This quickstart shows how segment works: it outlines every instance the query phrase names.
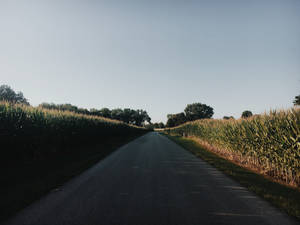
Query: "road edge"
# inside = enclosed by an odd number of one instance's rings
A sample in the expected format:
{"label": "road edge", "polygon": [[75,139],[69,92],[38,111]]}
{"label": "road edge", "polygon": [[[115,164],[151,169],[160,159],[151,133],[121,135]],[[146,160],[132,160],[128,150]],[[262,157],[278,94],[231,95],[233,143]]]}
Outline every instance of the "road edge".
{"label": "road edge", "polygon": [[161,132],[159,133],[165,136],[196,156],[207,162],[248,189],[250,191],[256,194],[264,199],[270,203],[281,211],[287,214],[293,218],[296,222],[300,223],[300,191],[290,187],[272,181],[261,175],[240,166],[232,162],[227,160],[220,156],[206,149],[194,140],[185,137],[177,136],[172,136]]}

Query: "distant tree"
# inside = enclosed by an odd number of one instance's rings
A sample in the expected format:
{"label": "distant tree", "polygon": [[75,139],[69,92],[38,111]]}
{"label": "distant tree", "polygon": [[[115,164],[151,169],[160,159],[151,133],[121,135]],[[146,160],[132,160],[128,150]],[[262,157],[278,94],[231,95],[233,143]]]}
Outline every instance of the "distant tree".
{"label": "distant tree", "polygon": [[175,125],[175,120],[170,116],[173,114],[168,114],[167,117],[168,118],[166,123],[166,127],[174,127]]}
{"label": "distant tree", "polygon": [[75,112],[80,114],[91,115],[89,110],[84,108],[78,108]]}
{"label": "distant tree", "polygon": [[225,120],[234,119],[234,117],[232,116],[224,116],[223,119]]}
{"label": "distant tree", "polygon": [[163,122],[159,122],[161,123],[158,123],[158,128],[165,128],[165,126]]}
{"label": "distant tree", "polygon": [[69,111],[77,113],[88,114],[89,112],[88,110],[84,109],[80,109],[76,106],[68,103],[64,104],[45,103],[42,103],[38,106],[45,109],[57,110],[62,111]]}
{"label": "distant tree", "polygon": [[145,110],[135,110],[127,108],[123,109],[119,108],[113,109],[111,110],[107,108],[103,108],[99,110],[94,108],[88,110],[84,108],[79,108],[76,106],[69,104],[61,104],[47,103],[43,103],[39,105],[39,107],[47,109],[53,109],[63,111],[70,111],[82,114],[97,116],[106,117],[104,118],[109,118],[125,122],[126,123],[141,126],[145,125],[145,121],[151,124],[151,119]]}
{"label": "distant tree", "polygon": [[192,104],[188,104],[185,109],[185,111],[184,109],[185,115],[188,121],[193,121],[199,119],[211,118],[213,115],[214,114],[213,109],[212,107],[208,106],[205,104],[198,103],[194,103]]}
{"label": "distant tree", "polygon": [[147,123],[151,123],[151,118],[145,110],[144,112],[144,116],[145,120]]}
{"label": "distant tree", "polygon": [[154,122],[153,127],[156,128],[160,129],[165,127],[164,123],[160,122],[161,123],[155,123]]}
{"label": "distant tree", "polygon": [[1,85],[0,88],[0,101],[6,101],[15,104],[20,104],[29,105],[29,103],[25,97],[24,97],[22,92],[20,92],[16,93],[10,86],[6,85]]}
{"label": "distant tree", "polygon": [[78,112],[79,113],[78,107],[69,103],[65,103],[67,104],[59,104],[58,106],[59,110],[64,111]]}
{"label": "distant tree", "polygon": [[93,108],[92,107],[89,111],[89,114],[95,116],[100,116],[100,110]]}
{"label": "distant tree", "polygon": [[107,108],[103,108],[99,110],[100,116],[107,118],[112,118],[111,111],[111,110]]}
{"label": "distant tree", "polygon": [[151,126],[152,124],[153,128],[158,128],[158,123],[152,123]]}
{"label": "distant tree", "polygon": [[122,117],[122,121],[126,122],[124,123],[134,124],[135,120],[136,113],[135,110],[133,110],[129,108],[125,108],[123,111]]}
{"label": "distant tree", "polygon": [[187,120],[187,119],[184,113],[182,111],[181,113],[173,114],[168,114],[167,117],[168,119],[166,125],[168,127],[172,127],[180,125],[188,121]]}
{"label": "distant tree", "polygon": [[111,112],[111,118],[117,120],[122,120],[122,118],[123,110],[119,108],[115,108],[117,109],[113,109]]}
{"label": "distant tree", "polygon": [[147,113],[146,111],[142,110],[136,110],[134,116],[134,121],[135,119],[134,123],[135,125],[140,126],[144,125],[145,122],[151,123],[151,119]]}
{"label": "distant tree", "polygon": [[154,124],[150,123],[148,125],[147,123],[144,127],[149,130],[154,130],[155,127]]}
{"label": "distant tree", "polygon": [[242,118],[247,118],[253,116],[253,113],[251,111],[247,110],[242,113]]}
{"label": "distant tree", "polygon": [[126,123],[132,124],[134,125],[141,126],[145,125],[145,122],[151,123],[151,119],[145,110],[135,110],[127,108],[126,108],[123,110],[119,108],[111,110],[111,118],[114,119],[122,121]]}
{"label": "distant tree", "polygon": [[295,97],[295,98],[293,102],[295,106],[298,105],[300,105],[300,95],[296,96]]}
{"label": "distant tree", "polygon": [[155,128],[160,128],[159,125],[159,123],[154,123],[153,126]]}

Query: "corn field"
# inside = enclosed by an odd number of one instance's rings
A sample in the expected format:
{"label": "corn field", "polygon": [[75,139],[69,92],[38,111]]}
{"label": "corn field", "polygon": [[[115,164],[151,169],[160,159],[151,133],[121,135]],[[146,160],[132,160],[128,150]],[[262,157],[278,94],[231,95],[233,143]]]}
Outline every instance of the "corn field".
{"label": "corn field", "polygon": [[224,157],[234,161],[243,166],[248,167],[266,175],[270,176],[276,180],[294,186],[300,186],[300,108],[291,108],[293,109],[278,111],[272,111],[267,114],[254,116],[248,119],[230,120],[219,120],[213,119],[201,120],[190,122],[174,128],[166,129],[168,133],[177,135],[188,136],[196,139],[203,145],[210,150],[216,152]]}
{"label": "corn field", "polygon": [[3,101],[0,105],[0,132],[1,154],[1,162],[11,161],[11,159],[31,159],[45,157],[50,154],[52,155],[67,150],[71,152],[79,146],[85,146],[109,140],[113,137],[124,136],[128,136],[145,132],[145,129],[125,124],[125,123],[96,116],[83,115],[64,111],[48,110],[40,108],[21,105],[14,105]]}

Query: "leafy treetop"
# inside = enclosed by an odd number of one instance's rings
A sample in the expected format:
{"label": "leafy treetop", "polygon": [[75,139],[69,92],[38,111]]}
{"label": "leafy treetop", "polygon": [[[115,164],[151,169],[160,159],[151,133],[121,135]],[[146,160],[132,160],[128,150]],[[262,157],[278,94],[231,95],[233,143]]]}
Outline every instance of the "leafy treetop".
{"label": "leafy treetop", "polygon": [[6,85],[1,85],[0,88],[0,101],[6,101],[15,104],[20,104],[29,105],[29,103],[25,97],[24,96],[22,92],[20,92],[16,93],[10,86]]}
{"label": "leafy treetop", "polygon": [[296,96],[295,97],[295,98],[293,102],[295,106],[298,105],[300,105],[300,95]]}
{"label": "leafy treetop", "polygon": [[247,118],[253,116],[253,113],[251,111],[247,110],[245,110],[242,114],[242,118]]}

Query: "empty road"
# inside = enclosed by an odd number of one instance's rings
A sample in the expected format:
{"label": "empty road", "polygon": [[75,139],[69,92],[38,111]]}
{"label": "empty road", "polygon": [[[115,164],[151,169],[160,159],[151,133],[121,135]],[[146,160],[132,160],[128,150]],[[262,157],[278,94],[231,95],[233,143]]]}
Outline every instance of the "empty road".
{"label": "empty road", "polygon": [[5,223],[11,225],[209,225],[227,224],[234,225],[253,225],[276,224],[281,225],[298,224],[292,219],[271,206],[266,202],[250,192],[202,160],[197,158],[167,138],[155,132],[151,132],[122,147],[88,170],[58,189],[54,190],[40,200],[20,212],[13,218]]}

